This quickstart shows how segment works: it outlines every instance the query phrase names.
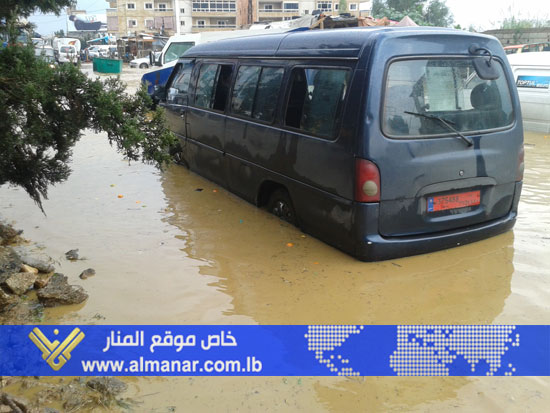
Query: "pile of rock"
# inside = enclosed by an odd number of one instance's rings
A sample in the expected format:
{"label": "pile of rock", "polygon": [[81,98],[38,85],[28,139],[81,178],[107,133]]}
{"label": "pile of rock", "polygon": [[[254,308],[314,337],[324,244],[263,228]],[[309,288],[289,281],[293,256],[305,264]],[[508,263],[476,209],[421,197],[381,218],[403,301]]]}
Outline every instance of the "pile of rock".
{"label": "pile of rock", "polygon": [[8,246],[21,234],[5,224],[0,224],[0,312],[5,311],[20,302],[22,297],[31,290],[36,290],[39,302],[46,307],[71,304],[80,304],[89,297],[81,286],[69,285],[66,275],[55,273],[53,260],[45,254],[32,250],[26,246]]}

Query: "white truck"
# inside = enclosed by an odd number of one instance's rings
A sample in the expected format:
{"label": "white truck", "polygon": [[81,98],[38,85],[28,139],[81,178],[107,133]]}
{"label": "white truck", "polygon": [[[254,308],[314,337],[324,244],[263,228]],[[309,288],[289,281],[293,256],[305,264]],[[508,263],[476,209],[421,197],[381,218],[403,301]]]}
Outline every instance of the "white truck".
{"label": "white truck", "polygon": [[151,51],[149,60],[150,66],[159,68],[147,73],[142,76],[141,82],[147,85],[149,94],[153,94],[155,86],[159,86],[165,84],[173,68],[181,55],[190,48],[197,44],[238,37],[242,37],[259,35],[264,34],[276,34],[296,30],[293,28],[285,28],[281,29],[247,30],[222,31],[204,32],[171,36],[160,53]]}
{"label": "white truck", "polygon": [[80,56],[81,44],[80,40],[75,38],[59,38],[55,37],[52,42],[52,44],[58,63],[71,63],[76,64],[79,60]]}
{"label": "white truck", "polygon": [[507,56],[514,74],[514,78],[520,99],[524,128],[531,131],[546,133],[550,133],[550,51],[545,51],[541,52],[536,52],[512,54]]}

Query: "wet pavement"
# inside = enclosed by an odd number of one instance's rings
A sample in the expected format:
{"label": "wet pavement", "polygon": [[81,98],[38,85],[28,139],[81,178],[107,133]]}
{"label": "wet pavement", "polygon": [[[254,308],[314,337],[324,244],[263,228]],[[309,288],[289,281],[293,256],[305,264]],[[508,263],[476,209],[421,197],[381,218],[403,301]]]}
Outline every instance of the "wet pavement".
{"label": "wet pavement", "polygon": [[[48,201],[44,201],[45,217],[21,189],[0,187],[0,215],[15,222],[27,238],[44,243],[47,253],[59,261],[58,270],[68,276],[71,284],[82,285],[91,296],[86,304],[45,310],[46,323],[97,324],[472,324],[550,324],[550,136],[526,132],[526,169],[518,222],[511,232],[481,242],[431,254],[376,263],[363,263],[309,236],[182,167],[173,165],[162,173],[149,166],[124,161],[107,142],[104,134],[87,133],[75,147],[72,166],[73,172],[68,181],[50,189]],[[223,378],[129,378],[130,394],[141,403],[139,410],[165,412],[171,406],[189,410],[248,410],[383,411],[511,410],[518,411],[543,411],[550,401],[550,380],[546,378]],[[85,260],[70,262],[65,259],[64,252],[77,248]],[[84,281],[78,278],[79,273],[92,266],[98,275]],[[144,71],[134,69],[128,78],[133,87]]]}

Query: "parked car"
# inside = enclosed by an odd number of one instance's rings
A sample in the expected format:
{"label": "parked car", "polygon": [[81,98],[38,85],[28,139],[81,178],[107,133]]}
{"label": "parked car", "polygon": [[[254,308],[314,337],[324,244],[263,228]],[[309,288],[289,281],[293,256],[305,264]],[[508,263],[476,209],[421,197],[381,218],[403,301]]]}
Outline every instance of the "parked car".
{"label": "parked car", "polygon": [[[129,64],[131,68],[137,68],[146,69],[150,67],[150,58],[148,55],[147,57],[135,59],[131,60]],[[154,51],[155,59],[162,53],[159,51],[155,52]]]}
{"label": "parked car", "polygon": [[35,55],[39,58],[49,63],[50,67],[53,68],[57,63],[55,57],[54,49],[52,48],[36,48],[35,51]]}

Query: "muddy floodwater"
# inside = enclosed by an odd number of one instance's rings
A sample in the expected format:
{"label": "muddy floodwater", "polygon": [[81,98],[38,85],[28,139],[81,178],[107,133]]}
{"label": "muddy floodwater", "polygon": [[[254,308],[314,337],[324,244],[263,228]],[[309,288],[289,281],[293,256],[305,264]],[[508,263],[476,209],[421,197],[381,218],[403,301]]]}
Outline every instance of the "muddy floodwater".
{"label": "muddy floodwater", "polygon": [[[21,188],[0,187],[0,215],[22,229],[26,238],[43,243],[47,253],[59,261],[58,270],[68,276],[70,283],[82,285],[91,296],[83,305],[46,309],[46,323],[92,324],[550,324],[550,135],[525,133],[526,170],[518,220],[513,231],[491,239],[441,252],[377,263],[363,263],[307,235],[180,166],[173,166],[162,172],[141,163],[128,164],[108,144],[105,134],[86,133],[74,150],[70,180],[50,189],[44,216]],[[292,377],[222,378],[129,378],[130,396],[139,401],[139,411],[164,412],[175,406],[177,411],[275,411],[300,409],[304,411],[443,411],[461,409],[469,411],[545,411],[550,403],[550,379],[533,377],[515,378],[302,378]],[[77,248],[84,261],[66,262],[64,252]],[[77,275],[90,266],[98,275],[84,281]],[[131,72],[136,80],[141,72]]]}

